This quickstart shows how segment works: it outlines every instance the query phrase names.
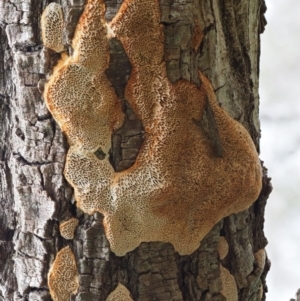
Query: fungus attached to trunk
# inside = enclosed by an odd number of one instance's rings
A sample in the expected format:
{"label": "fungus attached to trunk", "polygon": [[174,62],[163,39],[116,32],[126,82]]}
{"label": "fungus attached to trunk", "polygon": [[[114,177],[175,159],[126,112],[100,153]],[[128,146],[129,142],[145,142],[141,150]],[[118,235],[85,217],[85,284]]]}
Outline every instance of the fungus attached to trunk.
{"label": "fungus attached to trunk", "polygon": [[[262,172],[257,152],[249,134],[243,126],[233,119],[218,105],[211,82],[200,72],[201,87],[182,79],[173,84],[168,78],[164,58],[164,28],[160,21],[160,8],[158,0],[125,0],[115,18],[109,24],[105,20],[105,6],[103,0],[88,0],[78,24],[73,41],[74,54],[60,61],[54,69],[53,74],[46,86],[44,95],[48,108],[67,136],[70,145],[64,173],[69,183],[74,187],[77,204],[84,212],[91,214],[99,210],[104,216],[104,227],[113,252],[121,256],[137,247],[141,242],[158,241],[170,242],[180,254],[189,254],[196,250],[202,239],[218,221],[231,214],[247,209],[257,198],[261,190]],[[121,109],[120,101],[105,74],[109,59],[109,39],[113,37],[117,38],[122,44],[132,66],[132,71],[125,90],[125,98],[143,124],[145,139],[134,165],[125,171],[115,172],[109,161],[108,153],[111,146],[111,137],[114,130],[121,126],[124,114]],[[208,101],[216,122],[219,140],[222,146],[222,156],[215,156],[212,142],[201,127],[194,122],[203,119],[206,101]],[[100,160],[97,152],[100,148],[103,153]]]}
{"label": "fungus attached to trunk", "polygon": [[54,3],[50,3],[46,8],[43,13],[41,19],[42,37],[45,47],[49,48],[57,52],[61,52],[65,49],[62,42],[63,32],[63,13],[61,5]]}
{"label": "fungus attached to trunk", "polygon": [[107,301],[133,301],[133,300],[130,295],[130,293],[126,287],[120,283],[118,285],[113,292],[112,291],[106,300]]}
{"label": "fungus attached to trunk", "polygon": [[72,294],[76,294],[79,286],[78,279],[78,274],[74,255],[69,247],[65,247],[57,253],[56,257],[52,265],[48,274],[48,284],[51,296],[54,301],[69,301]]}
{"label": "fungus attached to trunk", "polygon": [[70,240],[74,238],[74,232],[79,222],[80,221],[76,218],[72,218],[68,220],[61,223],[59,227],[61,236],[65,238],[66,239]]}
{"label": "fungus attached to trunk", "polygon": [[236,282],[234,276],[225,268],[221,265],[220,266],[220,276],[222,283],[222,288],[221,293],[226,299],[226,301],[238,301],[238,292]]}
{"label": "fungus attached to trunk", "polygon": [[219,255],[221,260],[225,258],[227,255],[229,250],[229,246],[224,236],[220,236],[219,243]]}

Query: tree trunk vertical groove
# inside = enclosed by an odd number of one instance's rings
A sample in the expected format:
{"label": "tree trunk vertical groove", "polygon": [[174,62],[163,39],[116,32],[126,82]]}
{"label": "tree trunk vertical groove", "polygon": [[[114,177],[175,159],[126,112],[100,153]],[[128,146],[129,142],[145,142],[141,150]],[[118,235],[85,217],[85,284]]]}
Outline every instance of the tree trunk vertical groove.
{"label": "tree trunk vertical groove", "polygon": [[[227,217],[218,223],[202,241],[200,247],[190,256],[179,256],[171,244],[159,242],[144,243],[121,258],[111,252],[103,228],[103,216],[99,213],[89,215],[76,208],[72,189],[62,175],[68,146],[66,139],[48,111],[42,97],[43,88],[48,76],[60,55],[43,47],[40,34],[40,15],[50,1],[30,0],[0,0],[0,241],[0,300],[46,301],[51,299],[47,282],[47,274],[57,252],[65,246],[70,246],[75,255],[79,276],[79,291],[71,300],[84,301],[105,300],[120,282],[129,290],[134,301],[160,300],[185,301],[199,300],[204,301],[252,301],[265,300],[266,286],[266,277],[270,264],[263,251],[267,243],[263,230],[265,204],[271,189],[270,181],[264,168],[263,188],[258,200],[247,210]],[[259,151],[260,127],[258,113],[259,100],[258,91],[259,74],[260,32],[264,26],[263,19],[264,2],[260,0],[251,1],[221,0],[202,1],[198,0],[160,0],[161,22],[164,26],[165,42],[165,58],[168,76],[171,83],[183,78],[200,85],[197,70],[201,70],[211,81],[221,106],[247,129]],[[124,97],[124,90],[131,71],[131,66],[121,43],[113,38],[110,42],[110,64],[106,74],[120,99],[126,116],[123,126],[114,132],[110,157],[111,163],[116,171],[125,170],[133,164],[144,139],[143,126]],[[71,53],[71,40],[79,17],[85,5],[85,0],[61,0],[65,17],[64,42]],[[73,240],[66,240],[59,235],[59,223],[71,217],[76,217],[80,220]],[[231,300],[226,296],[220,273],[225,269],[234,275],[238,294]],[[111,20],[123,2],[118,0],[106,0],[106,19]],[[220,237],[225,238],[229,246],[228,254],[222,259],[219,252]],[[195,37],[202,32],[204,38],[200,45]]]}

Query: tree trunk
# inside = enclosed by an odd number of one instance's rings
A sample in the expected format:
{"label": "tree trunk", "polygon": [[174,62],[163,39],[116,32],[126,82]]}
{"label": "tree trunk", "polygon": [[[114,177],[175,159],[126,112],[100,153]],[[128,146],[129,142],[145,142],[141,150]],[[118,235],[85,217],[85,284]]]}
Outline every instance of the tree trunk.
{"label": "tree trunk", "polygon": [[[47,109],[42,95],[45,82],[61,55],[42,46],[40,18],[43,11],[50,1],[32,0],[0,0],[0,163],[0,300],[51,300],[48,284],[47,275],[58,252],[68,245],[74,254],[79,275],[79,289],[71,299],[81,301],[106,300],[119,283],[125,286],[134,301],[158,300],[247,301],[265,300],[267,289],[265,278],[270,266],[264,250],[267,243],[263,230],[265,204],[271,189],[270,181],[264,168],[261,196],[246,210],[229,216],[218,222],[202,240],[199,248],[190,255],[180,255],[169,242],[144,242],[124,256],[117,256],[111,250],[103,229],[103,215],[97,212],[89,215],[77,208],[72,188],[64,178],[63,172],[68,146],[67,140]],[[164,55],[169,81],[188,80],[199,86],[198,68],[212,81],[218,101],[231,117],[240,122],[248,131],[258,151],[260,134],[258,111],[259,102],[258,89],[260,42],[259,34],[263,31],[265,6],[263,0],[226,0],[222,1],[170,0],[160,0],[161,22],[164,34]],[[120,40],[113,38],[109,41],[110,61],[106,74],[122,103],[125,118],[123,126],[113,132],[110,162],[116,171],[123,171],[133,165],[145,138],[143,124],[125,97],[125,88],[132,70],[132,65]],[[85,5],[85,0],[60,0],[64,14],[64,44],[70,55],[72,51],[71,43],[76,25]],[[60,235],[59,224],[73,217],[79,220],[74,239],[65,239]],[[120,0],[105,0],[106,20],[112,20],[122,4]],[[228,242],[229,249],[224,251]]]}

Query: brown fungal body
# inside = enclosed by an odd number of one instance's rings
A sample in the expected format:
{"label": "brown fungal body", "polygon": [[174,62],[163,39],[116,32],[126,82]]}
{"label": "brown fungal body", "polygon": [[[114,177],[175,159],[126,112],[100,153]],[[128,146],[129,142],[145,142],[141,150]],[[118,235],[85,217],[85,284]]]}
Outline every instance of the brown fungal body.
{"label": "brown fungal body", "polygon": [[229,251],[229,246],[224,236],[220,236],[219,245],[219,255],[221,260],[225,258],[227,255]]}
{"label": "brown fungal body", "polygon": [[[103,0],[89,0],[78,24],[73,42],[74,53],[71,57],[62,59],[56,67],[46,87],[44,96],[49,109],[67,136],[70,144],[65,169],[65,176],[74,189],[78,207],[90,214],[99,210],[104,216],[105,230],[112,249],[119,256],[123,255],[137,247],[141,242],[158,241],[170,242],[180,254],[191,254],[199,245],[201,240],[219,220],[231,214],[247,209],[257,198],[261,189],[262,174],[259,160],[254,144],[245,128],[229,116],[218,104],[212,87],[208,79],[200,73],[201,87],[182,79],[174,84],[168,80],[164,59],[164,41],[163,26],[160,22],[159,0],[125,0],[112,22],[107,24],[104,18],[105,8]],[[125,97],[144,125],[146,137],[135,163],[132,167],[122,172],[115,172],[109,162],[108,156],[102,161],[93,153],[100,148],[106,155],[111,145],[111,133],[122,124],[123,118],[119,101],[104,72],[108,65],[108,39],[113,36],[120,40],[132,65],[132,71],[126,88]],[[213,152],[211,142],[202,128],[195,124],[194,120],[201,120],[207,98],[213,111],[223,148],[222,157],[216,157]],[[143,32],[147,27],[147,35]]]}
{"label": "brown fungal body", "polygon": [[[220,277],[222,285],[222,289],[221,289],[220,293],[225,297],[226,301],[238,301],[238,294],[237,285],[235,279],[235,277],[231,274],[229,270],[222,266],[221,262],[219,266],[220,272]],[[224,236],[220,236],[219,245],[219,255],[221,260],[224,259],[227,255],[229,250],[229,246]]]}
{"label": "brown fungal body", "polygon": [[58,252],[48,274],[48,284],[51,296],[54,301],[69,301],[72,294],[76,294],[79,286],[78,279],[78,274],[74,255],[69,247],[65,247]]}
{"label": "brown fungal body", "polygon": [[72,218],[68,220],[61,223],[59,227],[61,236],[65,238],[66,239],[70,240],[74,238],[74,232],[79,222],[80,221],[76,218]]}
{"label": "brown fungal body", "polygon": [[64,48],[62,41],[63,17],[63,13],[61,5],[53,2],[49,4],[43,12],[41,19],[42,37],[45,47],[49,48],[57,52],[63,52]]}
{"label": "brown fungal body", "polygon": [[265,266],[267,255],[265,249],[261,249],[257,251],[254,255],[257,264],[260,269],[263,270]]}
{"label": "brown fungal body", "polygon": [[118,285],[113,292],[112,291],[106,300],[107,301],[133,301],[133,300],[130,295],[130,293],[126,287],[120,283]]}
{"label": "brown fungal body", "polygon": [[238,292],[236,282],[234,276],[225,268],[221,265],[220,266],[220,276],[222,283],[222,288],[221,293],[226,299],[226,301],[238,301]]}

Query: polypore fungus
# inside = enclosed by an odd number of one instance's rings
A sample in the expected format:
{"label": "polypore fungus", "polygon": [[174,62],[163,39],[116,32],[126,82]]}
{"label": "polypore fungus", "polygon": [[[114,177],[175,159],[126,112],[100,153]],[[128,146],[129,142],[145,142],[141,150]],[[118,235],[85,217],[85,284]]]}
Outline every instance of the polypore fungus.
{"label": "polypore fungus", "polygon": [[[182,79],[174,84],[168,80],[164,59],[164,39],[163,26],[160,21],[160,9],[158,0],[125,0],[112,22],[107,24],[104,18],[105,10],[104,0],[88,0],[77,27],[73,41],[74,54],[69,58],[65,56],[54,69],[52,76],[46,86],[44,95],[48,108],[67,136],[70,144],[64,173],[70,184],[74,187],[77,206],[90,215],[97,210],[104,215],[104,227],[113,252],[120,256],[137,247],[141,242],[158,241],[170,242],[180,254],[191,254],[199,245],[201,240],[217,222],[226,216],[247,209],[256,199],[261,189],[262,174],[259,159],[251,138],[243,126],[231,118],[218,104],[212,87],[208,79],[200,73],[201,87]],[[132,70],[125,92],[126,98],[144,125],[146,138],[134,165],[123,172],[115,172],[108,159],[108,154],[102,161],[94,154],[99,149],[107,155],[111,144],[111,133],[122,124],[123,116],[119,102],[112,87],[105,75],[105,70],[108,66],[108,37],[113,36],[120,40],[132,65]],[[214,114],[223,148],[222,157],[215,157],[211,143],[204,130],[194,122],[202,119],[206,101],[209,102]]]}
{"label": "polypore fungus", "polygon": [[52,265],[48,274],[48,284],[51,296],[54,301],[69,301],[72,294],[76,294],[79,286],[78,279],[78,274],[74,255],[69,247],[65,247],[57,253],[56,257]]}
{"label": "polypore fungus", "polygon": [[[73,41],[74,54],[70,57],[64,54],[56,67],[54,68],[53,73],[45,89],[44,95],[47,102],[47,106],[62,129],[67,135],[71,148],[76,149],[76,152],[83,156],[92,154],[100,148],[107,153],[111,145],[111,137],[113,129],[119,127],[123,121],[123,116],[120,103],[111,85],[104,72],[108,67],[108,40],[106,36],[107,31],[104,20],[104,2],[93,0],[88,3],[77,27]],[[80,181],[83,186],[89,185],[90,179],[86,179],[82,176]]]}
{"label": "polypore fungus", "polygon": [[219,243],[219,251],[220,259],[224,259],[227,255],[229,250],[229,246],[227,242],[227,241],[224,236],[220,236]]}
{"label": "polypore fungus", "polygon": [[53,2],[48,5],[44,11],[41,18],[42,37],[43,41],[45,47],[49,48],[57,52],[63,52],[64,48],[62,41],[63,17],[63,13],[61,5]]}
{"label": "polypore fungus", "polygon": [[225,297],[227,301],[238,301],[238,294],[237,287],[234,276],[225,268],[221,265],[220,266],[220,276],[222,283],[222,287],[221,294]]}
{"label": "polypore fungus", "polygon": [[[219,266],[220,270],[220,276],[222,284],[222,288],[220,292],[226,299],[228,301],[237,301],[238,299],[238,294],[236,282],[234,276],[227,269],[223,267],[221,262]],[[227,255],[229,250],[229,246],[224,236],[220,236],[219,243],[219,250],[220,260],[224,259]]]}
{"label": "polypore fungus", "polygon": [[112,291],[106,300],[107,301],[133,301],[133,300],[130,295],[130,293],[126,287],[120,283],[118,285],[113,292]]}
{"label": "polypore fungus", "polygon": [[255,258],[257,263],[258,267],[263,270],[265,265],[266,259],[266,253],[265,249],[261,249],[257,251],[254,255]]}
{"label": "polypore fungus", "polygon": [[74,232],[79,222],[80,221],[76,218],[72,218],[68,220],[61,223],[59,227],[61,236],[69,240],[74,238]]}

